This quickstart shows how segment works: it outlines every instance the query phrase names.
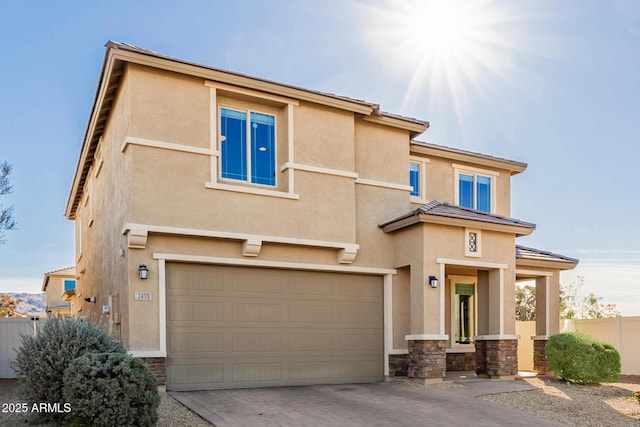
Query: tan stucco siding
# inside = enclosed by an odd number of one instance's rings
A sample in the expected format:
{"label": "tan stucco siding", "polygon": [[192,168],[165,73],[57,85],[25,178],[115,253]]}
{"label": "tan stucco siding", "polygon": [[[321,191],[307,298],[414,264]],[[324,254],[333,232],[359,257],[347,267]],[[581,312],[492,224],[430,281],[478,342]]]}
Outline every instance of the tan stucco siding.
{"label": "tan stucco siding", "polygon": [[[495,209],[493,213],[505,216],[510,216],[510,181],[511,177],[509,171],[496,169],[489,169],[483,166],[437,157],[428,157],[429,161],[426,167],[426,196],[427,200],[438,200],[449,203],[457,204],[456,193],[455,169],[453,165],[465,166],[470,168],[484,170],[498,173],[499,174],[491,179],[495,179]],[[427,157],[415,155],[417,157]]]}
{"label": "tan stucco siding", "polygon": [[[122,227],[128,216],[131,198],[131,181],[130,164],[127,156],[121,153],[121,143],[129,132],[130,94],[129,73],[125,72],[98,150],[100,154],[93,163],[84,189],[85,195],[79,206],[76,216],[76,228],[82,225],[82,254],[78,253],[76,269],[78,278],[76,291],[77,305],[82,310],[72,314],[76,316],[86,316],[94,321],[109,325],[111,317],[102,314],[102,305],[108,305],[109,295],[124,294],[128,288],[127,262],[128,252],[125,238],[122,234]],[[128,299],[120,298],[119,310],[122,325],[128,325]],[[111,329],[127,346],[128,342],[128,328],[115,326]],[[85,297],[96,297],[96,304],[85,302]]]}
{"label": "tan stucco siding", "polygon": [[410,314],[408,308],[410,305],[411,268],[407,267],[398,268],[397,275],[393,278],[392,289],[392,310],[393,316],[392,320],[393,328],[393,340],[392,347],[395,349],[407,349],[407,342],[404,337],[410,334]]}
{"label": "tan stucco siding", "polygon": [[154,69],[133,64],[128,66],[128,71],[131,88],[131,105],[130,116],[131,124],[129,136],[174,143],[203,148],[209,148],[210,144],[209,133],[209,89],[204,86],[202,79]]}
{"label": "tan stucco siding", "polygon": [[294,118],[295,162],[307,165],[332,169],[349,172],[354,172],[354,113],[324,107],[304,102],[301,102],[299,107],[295,107]]}
{"label": "tan stucco siding", "polygon": [[[360,178],[395,184],[409,185],[409,148],[407,143],[409,136],[407,131],[386,127],[381,125],[359,120],[355,126],[356,169]],[[407,191],[404,198],[408,198]]]}

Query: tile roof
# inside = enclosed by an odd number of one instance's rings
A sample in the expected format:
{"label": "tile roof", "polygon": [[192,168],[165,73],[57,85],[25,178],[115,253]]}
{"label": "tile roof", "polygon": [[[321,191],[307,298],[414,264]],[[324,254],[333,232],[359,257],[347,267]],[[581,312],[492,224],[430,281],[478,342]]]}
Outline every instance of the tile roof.
{"label": "tile roof", "polygon": [[45,275],[75,275],[75,266],[71,266],[73,267],[68,267],[46,272]]}
{"label": "tile roof", "polygon": [[379,226],[384,226],[412,216],[416,216],[424,214],[467,220],[477,221],[501,225],[522,227],[535,229],[536,225],[532,223],[527,222],[517,219],[470,209],[440,201],[434,200],[421,206],[408,214],[402,216],[386,222]]}
{"label": "tile roof", "polygon": [[576,263],[576,264],[580,261],[577,259],[554,253],[533,248],[525,247],[520,245],[516,245],[516,259],[523,259],[539,261],[548,261],[563,262]]}
{"label": "tile roof", "polygon": [[254,76],[218,68],[180,59],[162,54],[154,51],[129,44],[113,41],[108,41],[105,46],[107,48],[119,49],[151,56],[198,67],[237,76],[242,77],[303,91],[325,96],[363,105],[372,108],[376,115],[384,116],[427,126],[428,128],[429,123],[423,120],[380,111],[380,105],[375,103],[360,99],[335,94],[331,93],[308,89],[271,80],[260,78]]}
{"label": "tile roof", "polygon": [[416,146],[435,149],[449,152],[472,156],[503,163],[508,163],[521,168],[525,168],[529,165],[526,163],[504,158],[489,155],[471,151],[450,147],[435,144],[416,140],[412,140],[411,143]]}

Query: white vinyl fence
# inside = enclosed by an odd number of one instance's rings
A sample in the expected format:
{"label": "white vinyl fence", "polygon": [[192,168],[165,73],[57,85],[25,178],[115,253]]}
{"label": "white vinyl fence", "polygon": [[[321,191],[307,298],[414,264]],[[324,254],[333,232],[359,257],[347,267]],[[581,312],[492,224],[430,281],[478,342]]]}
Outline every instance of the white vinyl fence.
{"label": "white vinyl fence", "polygon": [[[577,331],[585,333],[603,342],[613,345],[621,354],[622,369],[620,373],[628,375],[640,375],[640,316],[630,317],[623,317],[619,316],[613,318],[591,319],[563,319],[560,323],[561,332],[570,332]],[[531,336],[535,335],[535,321],[531,322],[516,322],[516,333],[521,336],[518,345],[518,370],[533,370],[533,347],[531,341]]]}
{"label": "white vinyl fence", "polygon": [[21,334],[34,335],[37,330],[46,320],[45,318],[34,320],[31,318],[0,318],[0,378],[15,378],[15,374],[9,365],[9,361],[15,359],[16,353],[15,349],[19,347],[21,343]]}

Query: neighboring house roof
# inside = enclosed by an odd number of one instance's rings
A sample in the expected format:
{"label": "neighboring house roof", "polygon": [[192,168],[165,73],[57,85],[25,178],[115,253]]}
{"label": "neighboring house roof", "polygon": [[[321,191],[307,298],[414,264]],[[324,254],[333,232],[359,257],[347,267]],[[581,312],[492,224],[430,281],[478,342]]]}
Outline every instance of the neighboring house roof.
{"label": "neighboring house roof", "polygon": [[498,231],[513,232],[518,235],[527,235],[535,230],[535,224],[516,219],[494,214],[479,211],[435,200],[423,205],[409,213],[393,219],[379,225],[387,232],[393,231],[420,222],[424,222],[437,223],[447,225],[474,225],[484,229],[491,229]]}
{"label": "neighboring house roof", "polygon": [[146,49],[127,44],[110,41],[105,45],[106,51],[101,73],[78,162],[65,214],[70,219],[75,219],[75,211],[82,196],[83,188],[99,140],[110,116],[110,111],[124,71],[123,64],[128,62],[198,77],[235,86],[312,102],[343,109],[359,114],[364,120],[408,130],[412,138],[424,132],[430,126],[427,121],[381,112],[378,104],[328,93],[305,89],[264,79],[253,77],[171,57]]}
{"label": "neighboring house roof", "polygon": [[45,292],[48,284],[49,278],[52,276],[64,276],[75,277],[76,273],[75,265],[74,267],[69,267],[56,270],[45,273],[42,287],[42,291]]}
{"label": "neighboring house roof", "polygon": [[516,245],[516,259],[519,261],[518,264],[523,265],[539,266],[543,267],[547,266],[551,263],[558,264],[564,264],[568,268],[574,268],[579,262],[579,260],[574,258],[554,253],[533,248]]}
{"label": "neighboring house roof", "polygon": [[514,175],[524,171],[528,167],[527,163],[470,151],[414,140],[411,140],[411,149],[417,152],[421,152],[425,154],[438,155],[438,152],[445,152],[448,159],[453,159],[463,161],[470,161],[477,164],[482,164],[486,166],[499,168],[508,170]]}

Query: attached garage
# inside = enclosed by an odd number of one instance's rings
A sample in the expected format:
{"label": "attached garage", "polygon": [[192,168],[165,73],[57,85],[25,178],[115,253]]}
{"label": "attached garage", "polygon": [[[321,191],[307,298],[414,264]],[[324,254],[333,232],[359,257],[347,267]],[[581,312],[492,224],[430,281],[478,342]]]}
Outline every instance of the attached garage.
{"label": "attached garage", "polygon": [[179,263],[168,263],[166,273],[167,319],[167,390],[217,389],[300,385],[330,383],[376,382],[383,380],[384,357],[383,328],[383,281],[382,276],[259,268]]}

